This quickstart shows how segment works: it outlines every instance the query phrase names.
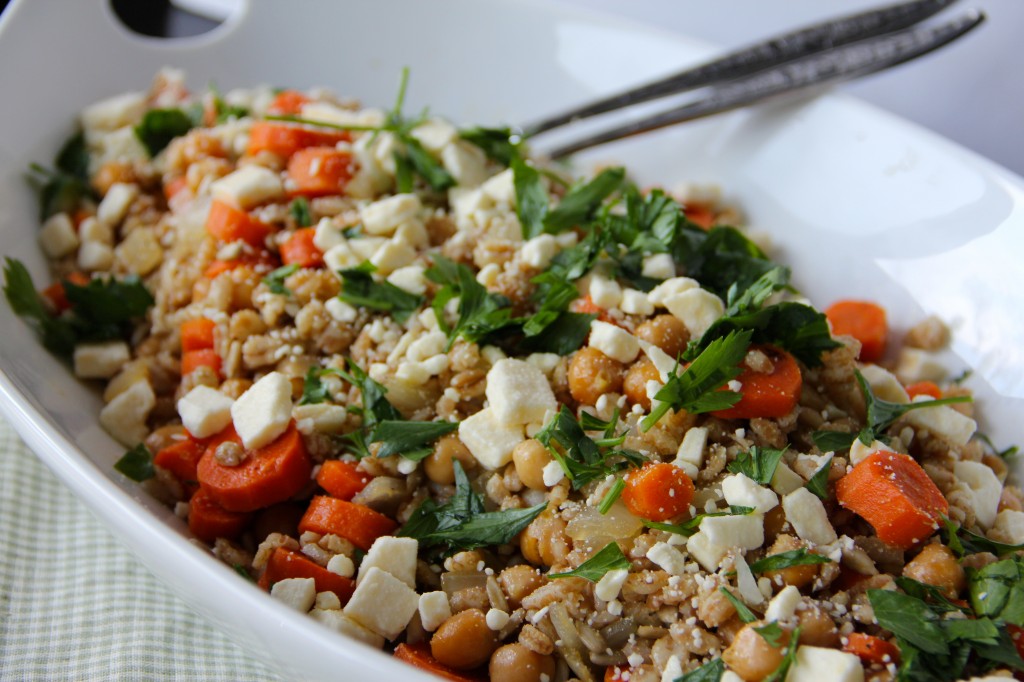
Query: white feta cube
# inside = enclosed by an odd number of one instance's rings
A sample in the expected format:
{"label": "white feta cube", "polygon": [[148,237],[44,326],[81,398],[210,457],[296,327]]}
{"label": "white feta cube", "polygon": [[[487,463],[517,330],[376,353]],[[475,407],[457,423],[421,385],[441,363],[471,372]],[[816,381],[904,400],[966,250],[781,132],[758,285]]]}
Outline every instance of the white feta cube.
{"label": "white feta cube", "polygon": [[112,266],[114,253],[112,247],[108,244],[97,241],[85,241],[81,243],[78,252],[78,264],[81,269],[88,271],[108,270]]}
{"label": "white feta cube", "polygon": [[721,299],[711,292],[698,288],[694,288],[669,296],[664,302],[665,307],[686,326],[692,338],[698,338],[703,335],[711,325],[724,314],[725,307]]}
{"label": "white feta cube", "polygon": [[636,358],[640,351],[639,341],[636,337],[618,326],[598,320],[592,321],[588,344],[611,358],[623,363],[630,363]]}
{"label": "white feta cube", "polygon": [[522,245],[521,252],[522,260],[532,268],[543,269],[549,265],[552,259],[558,253],[558,244],[553,235],[547,234],[542,234],[528,240]]}
{"label": "white feta cube", "polygon": [[314,609],[332,609],[341,610],[341,603],[339,597],[334,592],[328,591],[322,591],[317,593],[314,603]]}
{"label": "white feta cube", "polygon": [[124,365],[130,360],[130,349],[124,341],[105,341],[107,342],[85,343],[76,345],[74,349],[73,362],[75,375],[80,378],[87,379],[109,379],[119,372]]}
{"label": "white feta cube", "polygon": [[761,486],[743,473],[738,473],[726,477],[722,482],[722,490],[724,498],[728,504],[737,506],[752,507],[759,513],[765,513],[778,505],[778,495],[768,488]]}
{"label": "white feta cube", "polygon": [[651,315],[654,311],[654,306],[650,301],[646,293],[636,289],[627,288],[622,290],[622,295],[619,307],[624,313],[640,315]]}
{"label": "white feta cube", "polygon": [[770,482],[772,489],[777,493],[784,496],[796,491],[804,486],[804,480],[788,466],[786,462],[780,460]]}
{"label": "white feta cube", "polygon": [[396,269],[387,276],[387,281],[397,287],[413,294],[422,295],[427,291],[427,281],[425,275],[425,268],[420,265],[407,265]]}
{"label": "white feta cube", "polygon": [[666,280],[655,287],[647,294],[650,303],[655,306],[666,307],[665,303],[667,299],[691,289],[699,288],[700,284],[696,280],[686,277],[673,277]]}
{"label": "white feta cube", "polygon": [[149,432],[146,423],[149,414],[155,405],[156,397],[150,384],[146,379],[135,383],[114,398],[101,410],[99,420],[104,429],[124,446],[134,446],[145,439]]}
{"label": "white feta cube", "polygon": [[875,440],[869,445],[865,445],[859,438],[854,440],[850,448],[850,463],[855,466],[872,454],[879,451],[893,451],[890,447],[881,441]]}
{"label": "white feta cube", "polygon": [[81,241],[92,241],[112,245],[114,241],[113,229],[106,223],[102,222],[95,217],[90,216],[84,220],[79,226],[78,235]]}
{"label": "white feta cube", "polygon": [[360,215],[364,230],[369,234],[378,235],[390,235],[399,225],[416,217],[423,207],[418,196],[414,194],[397,194],[363,206],[360,210]]}
{"label": "white feta cube", "polygon": [[367,576],[370,570],[375,567],[388,573],[414,589],[416,585],[415,576],[418,546],[418,542],[415,538],[402,537],[382,536],[375,541],[361,562],[357,585]]}
{"label": "white feta cube", "polygon": [[821,500],[810,491],[802,487],[784,496],[782,503],[786,518],[801,539],[819,545],[829,544],[836,541],[838,537],[829,520],[828,515]]}
{"label": "white feta cube", "polygon": [[368,629],[339,610],[333,609],[313,609],[309,614],[312,618],[332,629],[345,635],[379,649],[383,646],[385,641],[384,637]]}
{"label": "white feta cube", "polygon": [[328,562],[326,567],[329,572],[348,578],[352,578],[355,573],[355,566],[353,560],[349,557],[343,554],[335,554]]}
{"label": "white feta cube", "polygon": [[331,219],[324,216],[317,224],[315,228],[313,243],[321,252],[325,253],[331,249],[347,241],[339,228],[332,223]]}
{"label": "white feta cube", "polygon": [[683,676],[683,672],[682,665],[678,656],[674,655],[667,660],[661,676],[661,682],[673,682]]}
{"label": "white feta cube", "polygon": [[136,184],[118,182],[111,185],[98,206],[96,216],[99,221],[111,226],[118,226],[126,215],[129,208],[139,194],[139,188]]}
{"label": "white feta cube", "polygon": [[706,444],[708,432],[707,427],[692,427],[687,430],[677,451],[676,459],[673,463],[677,466],[687,463],[699,469],[702,465],[704,458],[704,452]]}
{"label": "white feta cube", "polygon": [[796,609],[801,599],[801,595],[798,588],[792,585],[788,585],[772,598],[765,612],[765,622],[773,622],[793,618],[796,614]]}
{"label": "white feta cube", "polygon": [[284,374],[274,371],[262,377],[240,396],[231,406],[231,415],[236,430],[246,449],[256,449],[271,443],[287,429],[292,417],[292,383]]}
{"label": "white feta cube", "polygon": [[706,571],[713,572],[717,570],[722,559],[729,551],[729,547],[713,543],[705,533],[697,532],[686,541],[686,549],[690,556],[696,560]]}
{"label": "white feta cube", "polygon": [[426,631],[433,632],[452,616],[449,599],[447,593],[443,591],[433,591],[420,595],[418,605],[421,623]]}
{"label": "white feta cube", "polygon": [[80,121],[87,132],[98,131],[112,131],[127,126],[133,126],[141,120],[146,110],[146,95],[138,92],[131,92],[118,95],[92,104],[83,109],[80,115]]}
{"label": "white feta cube", "polygon": [[499,631],[507,625],[510,619],[510,617],[508,613],[502,610],[494,608],[490,608],[486,614],[485,619],[486,624],[491,631]]}
{"label": "white feta cube", "polygon": [[874,395],[886,401],[903,404],[911,401],[902,383],[892,373],[877,365],[869,364],[861,368],[861,373]]}
{"label": "white feta cube", "polygon": [[[975,420],[964,415],[947,405],[940,405],[914,409],[907,413],[905,419],[918,430],[926,430],[954,446],[961,447],[967,444],[977,428]],[[931,396],[920,396],[913,402],[922,402],[932,400]]]}
{"label": "white feta cube", "polygon": [[459,422],[459,437],[473,455],[485,468],[493,470],[508,464],[512,456],[512,451],[517,444],[525,440],[523,424],[511,424],[497,418],[489,407]]}
{"label": "white feta cube", "polygon": [[465,187],[477,187],[487,179],[486,166],[487,160],[485,155],[479,147],[467,141],[458,140],[442,148],[441,161],[445,168],[456,181],[458,185]]}
{"label": "white feta cube", "polygon": [[686,571],[686,559],[679,550],[665,542],[657,542],[646,552],[646,557],[662,569],[671,575],[683,575]]}
{"label": "white feta cube", "polygon": [[420,336],[413,341],[406,350],[406,358],[413,361],[422,361],[444,352],[445,347],[447,343],[447,336],[441,330],[437,330],[426,333]]}
{"label": "white feta cube", "polygon": [[946,379],[948,372],[945,364],[941,361],[936,353],[923,349],[908,347],[903,347],[899,354],[895,371],[896,376],[906,385],[923,381],[941,382]]}
{"label": "white feta cube", "polygon": [[795,659],[786,676],[785,682],[821,682],[825,680],[832,682],[864,682],[864,671],[860,659],[855,655],[834,649],[802,645],[797,648]]}
{"label": "white feta cube", "polygon": [[677,367],[677,363],[676,359],[669,355],[659,347],[643,339],[638,339],[639,345],[647,357],[658,371],[660,380],[667,383],[671,374]]}
{"label": "white feta cube", "polygon": [[713,517],[705,517],[700,524],[700,532],[704,534],[712,544],[723,546],[728,548],[737,547],[744,549],[756,549],[762,546],[764,542],[763,515],[755,512],[750,514]]}
{"label": "white feta cube", "polygon": [[558,484],[564,478],[565,474],[563,469],[559,462],[553,460],[545,465],[542,470],[542,477],[544,485],[548,487],[552,487]]}
{"label": "white feta cube", "polygon": [[403,242],[393,240],[389,240],[378,248],[370,260],[382,274],[386,275],[413,262],[417,255],[415,248]]}
{"label": "white feta cube", "polygon": [[356,308],[339,298],[335,297],[326,301],[324,305],[327,312],[333,319],[339,322],[346,323],[353,322],[357,318],[358,312]]}
{"label": "white feta cube", "polygon": [[231,407],[234,403],[233,399],[213,388],[203,385],[198,385],[177,401],[177,409],[183,424],[190,434],[197,438],[206,438],[212,436],[221,431],[231,422]]}
{"label": "white feta cube", "polygon": [[377,567],[372,567],[362,578],[348,603],[344,608],[343,613],[368,629],[390,640],[394,639],[402,633],[418,609],[419,595],[405,583]]}
{"label": "white feta cube", "polygon": [[418,219],[413,219],[402,223],[397,227],[392,236],[392,239],[406,243],[418,249],[424,249],[430,247],[430,238],[422,221]]}
{"label": "white feta cube", "polygon": [[511,169],[508,169],[493,176],[484,182],[481,187],[482,193],[494,202],[507,205],[511,205],[515,203],[516,199],[514,184],[514,177]]}
{"label": "white feta cube", "polygon": [[498,278],[502,271],[502,267],[495,263],[488,263],[478,271],[476,278],[477,282],[489,289],[495,288],[497,284]]}
{"label": "white feta cube", "polygon": [[593,303],[599,307],[605,309],[616,308],[622,300],[622,290],[619,284],[613,279],[605,278],[595,273],[590,279],[589,284],[589,294]]}
{"label": "white feta cube", "polygon": [[315,602],[316,594],[315,582],[313,578],[288,578],[275,582],[271,587],[271,597],[303,613],[309,612]]}
{"label": "white feta cube", "polygon": [[661,280],[672,279],[675,275],[675,264],[670,254],[664,253],[649,255],[643,259],[641,273],[643,276]]}
{"label": "white feta cube", "polygon": [[624,583],[627,578],[629,573],[628,569],[614,569],[607,572],[597,583],[594,590],[596,596],[600,599],[607,602],[617,598]]}
{"label": "white feta cube", "polygon": [[233,206],[241,210],[248,210],[256,206],[282,198],[285,196],[283,184],[278,173],[262,166],[251,164],[239,168],[231,173],[213,182],[209,188],[213,198]]}
{"label": "white feta cube", "polygon": [[42,226],[39,236],[40,244],[47,256],[53,259],[61,258],[71,253],[78,248],[80,241],[79,237],[69,216],[65,213],[57,213],[49,218]]}
{"label": "white feta cube", "polygon": [[953,465],[955,475],[958,480],[958,486],[965,487],[972,497],[976,521],[984,529],[990,528],[995,522],[1002,491],[1002,484],[992,469],[984,463],[971,461],[956,461]]}
{"label": "white feta cube", "polygon": [[544,421],[546,414],[557,411],[558,405],[549,382],[541,370],[527,362],[516,359],[502,359],[495,363],[486,374],[486,396],[490,406],[490,411],[499,422],[518,425]]}
{"label": "white feta cube", "polygon": [[411,136],[418,140],[423,147],[432,154],[437,155],[441,153],[445,147],[459,139],[457,130],[450,122],[437,118],[430,118],[411,130]]}
{"label": "white feta cube", "polygon": [[993,526],[993,531],[998,531],[1007,543],[1012,544],[1024,544],[1024,512],[1006,509],[997,513]]}

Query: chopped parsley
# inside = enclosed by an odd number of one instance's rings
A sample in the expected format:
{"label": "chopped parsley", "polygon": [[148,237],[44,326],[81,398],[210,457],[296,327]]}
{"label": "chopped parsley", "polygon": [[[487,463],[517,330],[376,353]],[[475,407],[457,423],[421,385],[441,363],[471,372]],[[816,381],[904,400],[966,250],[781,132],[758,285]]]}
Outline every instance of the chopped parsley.
{"label": "chopped parsley", "polygon": [[143,145],[151,157],[155,157],[162,150],[175,138],[185,134],[194,127],[195,123],[191,117],[182,109],[174,108],[160,108],[147,111],[142,120],[134,129],[135,135]]}
{"label": "chopped parsley", "polygon": [[148,480],[156,474],[153,464],[153,455],[142,442],[127,451],[114,465],[115,469],[134,481],[141,482]]}
{"label": "chopped parsley", "polygon": [[440,437],[458,429],[458,422],[432,421],[433,422],[394,420],[381,420],[372,432],[370,442],[382,444],[375,456],[382,457],[398,455],[410,460],[419,461],[433,452],[429,446]]}
{"label": "chopped parsley", "polygon": [[619,498],[625,487],[625,483],[623,479],[617,478],[608,491],[602,499],[598,507],[599,513],[603,515],[608,513],[614,504]]}
{"label": "chopped parsley", "polygon": [[719,588],[719,590],[733,606],[737,613],[737,617],[745,624],[753,622],[757,620],[757,616],[741,601],[729,590],[724,586]]}
{"label": "chopped parsley", "polygon": [[283,295],[291,295],[291,291],[284,285],[284,280],[299,270],[299,264],[291,264],[277,268],[261,279],[262,282],[267,285],[272,293]]}
{"label": "chopped parsley", "polygon": [[525,157],[524,143],[509,127],[499,128],[473,127],[459,131],[460,138],[467,140],[481,149],[487,157],[507,167],[512,163],[513,159]]}
{"label": "chopped parsley", "polygon": [[313,221],[308,200],[304,197],[298,197],[289,205],[289,215],[299,227],[307,227],[312,225]]}
{"label": "chopped parsley", "polygon": [[689,537],[698,532],[701,522],[706,518],[726,516],[747,515],[754,512],[756,508],[736,505],[732,505],[729,510],[725,511],[710,512],[699,514],[688,520],[678,524],[672,524],[643,520],[644,526],[654,529]]}
{"label": "chopped parsley", "polygon": [[418,310],[424,301],[423,297],[409,292],[387,281],[377,282],[371,275],[377,268],[370,263],[366,262],[356,267],[339,271],[343,281],[342,290],[338,297],[343,301],[352,305],[388,312],[399,323],[406,321],[412,313]]}
{"label": "chopped parsley", "polygon": [[1024,544],[1017,545],[997,542],[959,526],[949,519],[943,517],[943,527],[939,530],[945,543],[957,556],[985,552],[990,552],[1000,557],[1013,552],[1024,550]]}
{"label": "chopped parsley", "polygon": [[596,583],[607,573],[612,570],[623,569],[629,569],[630,563],[616,542],[611,542],[575,569],[567,572],[557,573],[549,573],[547,577],[552,578],[580,577]]}
{"label": "chopped parsley", "polygon": [[73,213],[83,199],[95,197],[89,182],[89,155],[82,132],[78,132],[63,144],[54,161],[54,169],[51,170],[37,164],[30,164],[29,169],[28,181],[37,190],[39,201],[39,214],[41,222],[58,213]]}
{"label": "chopped parsley", "polygon": [[809,490],[816,496],[823,501],[827,501],[830,496],[828,489],[828,481],[833,457],[831,455],[825,462],[811,477],[806,484],[805,487]]}
{"label": "chopped parsley", "polygon": [[750,564],[750,569],[754,574],[780,570],[797,566],[831,563],[829,558],[809,551],[805,548],[787,551],[765,557]]}
{"label": "chopped parsley", "polygon": [[728,464],[728,470],[733,473],[742,473],[760,485],[768,485],[772,479],[786,449],[781,450],[753,446],[750,450],[739,454],[736,459]]}
{"label": "chopped parsley", "polygon": [[786,679],[788,672],[795,662],[799,641],[801,627],[797,627],[790,635],[788,644],[782,660],[776,670],[767,677],[763,682],[778,682]]}
{"label": "chopped parsley", "polygon": [[675,679],[674,682],[719,682],[724,674],[725,670],[725,663],[720,657],[715,659],[684,675]]}
{"label": "chopped parsley", "polygon": [[[498,294],[489,293],[476,279],[474,273],[465,265],[451,261],[435,254],[433,266],[425,271],[425,277],[442,286],[433,299],[432,306],[439,324],[449,338],[449,348],[456,338],[461,337],[467,341],[478,342],[494,332],[514,325],[508,299]],[[458,319],[454,326],[449,326],[445,318],[445,308],[448,302],[458,297]]]}
{"label": "chopped parsley", "polygon": [[[593,481],[599,480],[628,468],[642,465],[647,459],[635,451],[610,446],[607,437],[599,442],[591,438],[566,406],[562,405],[560,410],[544,428],[534,437],[546,446],[576,490]],[[621,442],[613,438],[611,442]],[[602,422],[603,427],[609,428]]]}

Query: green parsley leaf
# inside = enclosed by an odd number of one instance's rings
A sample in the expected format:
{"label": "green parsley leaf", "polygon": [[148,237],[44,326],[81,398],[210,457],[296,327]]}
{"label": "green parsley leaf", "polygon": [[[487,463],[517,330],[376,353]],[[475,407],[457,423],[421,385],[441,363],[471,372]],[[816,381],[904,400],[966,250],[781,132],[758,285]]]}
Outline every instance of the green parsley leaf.
{"label": "green parsley leaf", "polygon": [[597,211],[603,201],[621,186],[625,177],[625,170],[621,167],[604,170],[588,182],[579,184],[569,190],[554,209],[547,212],[543,219],[544,231],[555,233],[562,232],[589,221]]}
{"label": "green parsley leaf", "polygon": [[343,371],[332,368],[310,367],[307,371],[304,379],[303,394],[299,402],[300,405],[313,404],[318,404],[324,402],[330,397],[327,388],[320,379],[323,375],[332,374],[342,377]]}
{"label": "green parsley leaf", "polygon": [[512,163],[513,159],[522,159],[525,155],[524,143],[509,127],[499,128],[472,127],[459,131],[460,137],[479,147],[489,158],[507,167]]}
{"label": "green parsley leaf", "polygon": [[153,455],[143,443],[139,443],[124,454],[114,465],[115,469],[129,478],[137,482],[142,482],[155,476],[155,470],[153,464]]}
{"label": "green parsley leaf", "polygon": [[949,653],[949,649],[944,632],[939,624],[937,615],[923,602],[911,596],[892,591],[880,590],[868,590],[867,594],[879,625],[892,632],[918,649],[930,654],[945,655]]}
{"label": "green parsley leaf", "polygon": [[647,527],[654,529],[690,537],[698,531],[700,524],[705,518],[714,517],[740,515],[746,515],[754,512],[756,508],[736,505],[732,505],[728,511],[711,512],[699,514],[688,520],[679,524],[672,524],[643,520],[643,524]]}
{"label": "green parsley leaf", "polygon": [[913,579],[905,576],[898,576],[893,579],[899,587],[908,595],[916,598],[927,604],[934,612],[943,613],[958,611],[969,615],[969,610],[950,601],[939,588]]}
{"label": "green parsley leaf", "polygon": [[725,409],[735,404],[740,398],[740,394],[732,391],[719,391],[721,387],[741,373],[738,365],[744,358],[750,344],[751,332],[746,330],[732,332],[711,342],[682,373],[673,372],[666,383],[654,397],[660,403],[641,423],[642,430],[646,432],[670,409],[685,410],[693,414]]}
{"label": "green parsley leaf", "polygon": [[423,148],[422,144],[415,138],[408,134],[398,134],[405,147],[405,151],[412,169],[425,180],[434,191],[443,191],[455,185],[455,180],[441,164]]}
{"label": "green parsley leaf", "polygon": [[[435,296],[432,306],[440,326],[449,336],[448,348],[460,336],[469,342],[478,342],[494,332],[514,325],[508,300],[502,296],[490,293],[477,281],[473,272],[465,265],[454,262],[435,254],[433,266],[425,271],[425,277],[443,286]],[[455,297],[459,297],[458,320],[450,329],[445,320],[444,310],[447,303]]]}
{"label": "green parsley leaf", "polygon": [[193,121],[183,110],[176,108],[165,108],[161,109],[152,109],[146,112],[142,120],[134,129],[135,135],[147,150],[150,156],[154,157],[161,151],[175,138],[185,134],[193,127]]}
{"label": "green parsley leaf", "polygon": [[308,200],[304,197],[298,197],[290,203],[289,214],[296,224],[300,227],[307,227],[312,225],[313,221]]}
{"label": "green parsley leaf", "polygon": [[799,549],[787,551],[767,556],[750,564],[750,569],[754,574],[780,570],[796,566],[832,563],[830,558],[808,551],[805,547]]}
{"label": "green parsley leaf", "polygon": [[439,438],[458,429],[458,422],[435,421],[431,422],[398,420],[388,419],[379,422],[372,433],[371,442],[378,442],[382,444],[376,456],[385,457],[397,454],[417,462],[430,454],[431,450],[427,447]]}
{"label": "green parsley leaf", "polygon": [[272,293],[291,296],[291,292],[288,288],[284,286],[284,280],[299,270],[299,264],[291,264],[277,268],[261,279],[262,282],[267,285]]}
{"label": "green parsley leaf", "polygon": [[608,513],[614,504],[619,498],[625,487],[624,479],[616,479],[612,486],[602,499],[598,507],[599,513],[603,515]]}
{"label": "green parsley leaf", "polygon": [[521,224],[524,239],[530,239],[543,233],[545,229],[544,221],[549,209],[549,199],[541,178],[541,174],[532,166],[520,158],[513,158],[511,164],[514,185],[516,196],[516,205],[517,215]]}
{"label": "green parsley leaf", "polygon": [[778,465],[788,448],[781,450],[753,446],[749,451],[739,454],[734,461],[729,463],[728,470],[733,473],[742,473],[760,485],[768,485],[773,477]]}
{"label": "green parsley leaf", "polygon": [[67,140],[62,146],[55,159],[55,170],[50,170],[37,164],[30,164],[29,169],[28,181],[37,190],[39,201],[39,216],[41,222],[58,213],[73,213],[84,199],[95,198],[89,179],[89,155],[82,132],[78,132]]}
{"label": "green parsley leaf", "polygon": [[549,573],[548,578],[580,577],[596,583],[607,573],[612,570],[624,569],[628,570],[631,565],[616,542],[611,542],[575,569],[567,572],[557,573]]}
{"label": "green parsley leaf", "polygon": [[781,266],[776,266],[762,275],[740,294],[735,284],[728,289],[726,316],[734,316],[749,313],[760,309],[769,296],[778,291],[788,288],[790,273],[788,268]]}
{"label": "green parsley leaf", "polygon": [[76,334],[68,322],[52,315],[34,285],[30,275],[24,265],[18,260],[6,256],[4,272],[4,293],[13,311],[22,318],[33,328],[45,347],[51,352],[61,356],[70,356],[73,352],[76,341]]}
{"label": "green parsley leaf", "polygon": [[554,320],[543,328],[543,332],[533,336],[527,336],[518,346],[518,354],[541,353],[552,353],[565,356],[579,349],[589,335],[591,323],[598,315],[572,312],[560,312]]}
{"label": "green parsley leaf", "polygon": [[817,447],[823,452],[836,452],[845,450],[849,448],[857,438],[858,434],[854,433],[847,433],[839,431],[821,430],[812,433],[812,439]]}
{"label": "green parsley leaf", "polygon": [[675,679],[674,682],[719,682],[724,674],[725,670],[725,662],[720,658],[716,658],[694,670]]}
{"label": "green parsley leaf", "polygon": [[[855,374],[865,398],[868,428],[876,435],[880,435],[904,415],[913,410],[973,401],[970,396],[960,396],[906,403],[895,403],[884,400],[876,396],[859,370],[855,370]],[[860,438],[867,446],[875,438],[866,438],[863,433]]]}
{"label": "green parsley leaf", "polygon": [[396,189],[398,193],[413,193],[415,184],[415,171],[409,157],[394,151],[393,156],[395,164]]}
{"label": "green parsley leaf", "polygon": [[376,282],[371,275],[377,269],[367,261],[359,266],[339,271],[343,281],[342,292],[338,295],[341,300],[353,305],[388,312],[399,323],[405,322],[413,312],[417,311],[424,301],[423,297],[404,290],[387,281]]}
{"label": "green parsley leaf", "polygon": [[402,420],[401,414],[386,398],[387,389],[374,380],[353,361],[348,359],[349,372],[334,370],[347,381],[360,389],[362,398],[362,409],[363,427],[369,429],[373,428],[381,422]]}
{"label": "green parsley leaf", "polygon": [[801,628],[797,626],[791,634],[789,640],[786,651],[783,658],[778,667],[772,674],[765,678],[764,682],[778,682],[786,679],[789,670],[796,661],[796,655],[799,643],[799,639]]}
{"label": "green parsley leaf", "polygon": [[232,564],[232,568],[241,576],[250,582],[255,583],[256,581],[250,574],[246,568],[241,564],[236,563]]}
{"label": "green parsley leaf", "polygon": [[779,648],[786,633],[781,628],[778,623],[773,621],[763,626],[753,628],[772,648]]}
{"label": "green parsley leaf", "polygon": [[816,471],[804,486],[816,496],[823,501],[827,501],[830,496],[828,489],[828,481],[833,457],[829,457],[825,463]]}
{"label": "green parsley leaf", "polygon": [[55,159],[55,163],[57,170],[84,181],[88,182],[90,157],[85,141],[84,133],[80,131],[68,139],[61,148]]}
{"label": "green parsley leaf", "polygon": [[745,623],[750,623],[757,620],[757,616],[741,601],[729,590],[724,586],[719,588],[720,592],[731,602],[734,607],[741,622]]}
{"label": "green parsley leaf", "polygon": [[544,428],[534,437],[546,446],[576,490],[593,481],[601,479],[630,467],[639,466],[647,460],[640,454],[630,450],[622,449],[602,448],[586,434],[583,428],[566,406],[562,405],[560,410]]}
{"label": "green parsley leaf", "polygon": [[687,222],[681,222],[681,227],[672,243],[672,250],[675,261],[681,264],[688,275],[701,282],[702,286],[712,291],[724,299],[728,297],[728,291],[734,286],[738,292],[744,291],[767,272],[776,266],[758,246],[733,227],[717,226],[707,231]]}
{"label": "green parsley leaf", "polygon": [[221,124],[233,119],[241,118],[247,116],[249,113],[248,109],[242,106],[230,105],[224,100],[220,91],[216,84],[211,81],[208,86],[211,94],[215,116],[215,123]]}
{"label": "green parsley leaf", "polygon": [[996,562],[978,569],[966,568],[971,606],[978,616],[998,618],[1018,626],[1024,626],[1024,571],[1020,560],[1016,558]]}

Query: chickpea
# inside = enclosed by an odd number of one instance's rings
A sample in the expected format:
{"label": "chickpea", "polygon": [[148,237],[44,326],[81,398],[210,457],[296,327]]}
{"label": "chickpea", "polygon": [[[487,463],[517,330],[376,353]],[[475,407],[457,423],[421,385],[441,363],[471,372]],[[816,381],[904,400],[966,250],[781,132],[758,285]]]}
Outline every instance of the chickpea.
{"label": "chickpea", "polygon": [[624,365],[605,355],[600,351],[589,346],[583,348],[574,355],[568,369],[568,381],[570,393],[575,400],[583,404],[594,405],[603,394],[622,391]]}
{"label": "chickpea", "polygon": [[677,357],[686,347],[689,340],[689,333],[684,324],[672,314],[662,314],[644,322],[636,328],[635,335],[639,338],[655,345],[673,358]]}
{"label": "chickpea", "polygon": [[469,609],[460,612],[447,619],[436,631],[430,642],[432,656],[440,662],[457,669],[470,669],[480,666],[489,660],[497,645],[497,634],[488,628],[485,615],[481,609]]}
{"label": "chickpea", "polygon": [[551,566],[563,562],[567,557],[571,549],[568,538],[565,533],[566,523],[561,518],[545,512],[535,519],[530,524],[523,532],[520,539],[520,548],[523,555],[529,562],[535,565]]}
{"label": "chickpea", "polygon": [[799,621],[800,632],[799,639],[800,644],[828,648],[837,648],[840,642],[840,636],[837,628],[831,617],[816,604],[797,611],[797,617]]}
{"label": "chickpea", "polygon": [[553,657],[540,655],[520,644],[512,643],[501,647],[494,652],[490,659],[489,672],[491,682],[539,682],[543,679],[549,680],[554,678],[555,670],[555,663]]}
{"label": "chickpea", "polygon": [[650,410],[651,402],[647,392],[647,385],[649,381],[660,381],[660,373],[650,360],[645,356],[630,367],[626,373],[623,385],[623,391],[632,404],[638,404],[645,410]]}
{"label": "chickpea", "polygon": [[544,584],[545,580],[538,570],[532,566],[524,564],[507,568],[500,573],[498,580],[505,593],[510,606],[514,608],[519,608],[523,599]]}
{"label": "chickpea", "polygon": [[772,647],[754,628],[765,624],[755,621],[742,627],[729,647],[723,652],[722,657],[727,666],[746,682],[757,682],[765,678],[777,669],[783,658],[788,638],[787,632],[778,648]]}
{"label": "chickpea", "polygon": [[933,543],[924,547],[919,554],[904,567],[903,574],[908,577],[923,583],[935,586],[941,590],[946,597],[953,599],[966,587],[965,572],[949,548],[940,543]]}
{"label": "chickpea", "polygon": [[[818,574],[818,565],[809,565],[793,566],[775,571],[767,571],[763,574],[770,579],[775,586],[786,585],[791,585],[798,588],[804,587],[810,584]],[[800,540],[790,535],[780,533],[765,556],[769,556],[801,548],[804,546]]]}
{"label": "chickpea", "polygon": [[432,453],[424,461],[424,470],[428,478],[435,483],[450,485],[454,483],[454,477],[453,460],[458,460],[464,469],[468,471],[476,467],[476,461],[472,455],[456,434],[452,433],[440,438],[435,445]]}
{"label": "chickpea", "polygon": [[528,439],[516,445],[512,452],[512,457],[516,472],[524,485],[535,490],[546,490],[547,487],[544,482],[543,471],[544,467],[553,460],[545,446],[536,439]]}

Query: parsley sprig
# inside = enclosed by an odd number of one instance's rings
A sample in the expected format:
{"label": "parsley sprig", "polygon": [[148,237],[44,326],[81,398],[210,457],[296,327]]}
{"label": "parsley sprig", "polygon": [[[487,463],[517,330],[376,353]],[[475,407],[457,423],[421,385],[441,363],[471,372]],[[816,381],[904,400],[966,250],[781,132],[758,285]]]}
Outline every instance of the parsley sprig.
{"label": "parsley sprig", "polygon": [[605,438],[596,441],[587,434],[583,425],[575,419],[567,407],[563,405],[553,419],[534,437],[546,446],[576,490],[591,482],[602,479],[625,469],[642,465],[647,459],[635,451],[615,447],[623,441],[617,437],[611,437],[608,429],[614,429],[616,422],[606,423],[589,416],[584,418],[591,430],[605,430]]}
{"label": "parsley sprig", "polygon": [[773,478],[776,470],[788,447],[781,450],[757,446],[753,446],[749,451],[741,453],[734,460],[728,464],[728,470],[733,473],[742,473],[760,485],[768,485]]}
{"label": "parsley sprig", "polygon": [[339,273],[343,280],[342,290],[338,297],[349,304],[387,312],[399,323],[406,321],[425,302],[423,297],[409,292],[387,281],[377,282],[372,275],[377,268],[367,261],[354,268],[340,270]]}
{"label": "parsley sprig", "polygon": [[737,505],[731,505],[729,509],[721,511],[701,513],[686,521],[676,524],[643,520],[645,526],[653,529],[689,537],[697,533],[701,522],[706,518],[726,516],[747,515],[755,512],[755,508]]}
{"label": "parsley sprig", "polygon": [[609,571],[619,569],[629,569],[630,563],[616,542],[611,542],[573,570],[559,573],[549,573],[547,578],[556,578],[579,577],[584,578],[592,582],[597,582]]}
{"label": "parsley sprig", "polygon": [[115,469],[134,481],[141,482],[151,479],[155,474],[152,452],[142,442],[127,451],[114,465]]}
{"label": "parsley sprig", "polygon": [[78,132],[64,143],[54,160],[54,166],[52,170],[37,164],[30,164],[27,179],[38,193],[40,222],[58,213],[72,213],[79,205],[83,199],[95,198],[89,180],[89,155],[82,132]]}

